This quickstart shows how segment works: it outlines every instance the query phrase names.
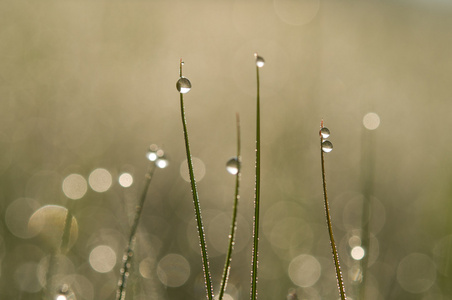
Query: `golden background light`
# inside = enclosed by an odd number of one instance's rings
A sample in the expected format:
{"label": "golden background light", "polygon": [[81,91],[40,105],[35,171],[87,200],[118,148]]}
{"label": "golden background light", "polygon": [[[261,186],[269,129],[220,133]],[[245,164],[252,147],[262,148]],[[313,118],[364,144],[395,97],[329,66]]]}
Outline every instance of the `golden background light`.
{"label": "golden background light", "polygon": [[101,192],[105,192],[111,187],[112,183],[112,177],[109,171],[105,169],[101,168],[97,168],[99,169],[96,169],[90,173],[88,181],[91,188],[95,191],[101,193]]}
{"label": "golden background light", "polygon": [[127,173],[124,173],[120,175],[118,180],[120,185],[125,188],[130,187],[133,183],[133,176],[131,174]]}
{"label": "golden background light", "polygon": [[[114,299],[123,254],[150,163],[145,154],[151,144],[159,145],[170,160],[165,169],[155,168],[137,232],[133,268],[134,285],[127,297],[139,299],[202,299],[205,295],[199,245],[194,217],[180,113],[180,95],[176,87],[181,57],[185,61],[183,75],[190,80],[191,90],[183,96],[215,293],[222,273],[232,213],[235,178],[224,169],[228,160],[236,154],[236,112],[241,116],[242,155],[238,227],[227,293],[234,299],[244,299],[249,296],[255,165],[256,53],[266,62],[260,69],[261,123],[261,226],[258,281],[258,300],[283,299],[295,291],[300,299],[337,299],[337,291],[324,214],[320,165],[319,125],[322,118],[331,132],[333,151],[326,156],[326,174],[333,226],[347,288],[360,283],[359,266],[368,260],[367,299],[451,299],[451,225],[452,140],[445,133],[452,125],[451,111],[452,45],[452,5],[447,1],[432,0],[354,1],[339,0],[187,1],[21,1],[5,0],[0,2],[0,217],[0,299],[42,298],[50,253],[58,252],[68,207],[73,216],[68,251],[58,254],[59,274],[51,278],[69,286],[77,299]],[[351,253],[366,248],[363,259],[356,261]],[[91,266],[91,261],[106,263],[99,273]],[[363,230],[368,224],[370,244],[367,250]],[[364,201],[370,201],[370,216],[363,215]],[[103,244],[104,252],[107,262],[94,249]],[[357,292],[351,287],[346,293],[354,300]]]}
{"label": "golden background light", "polygon": [[64,194],[69,198],[75,200],[81,199],[85,194],[87,190],[87,183],[84,177],[78,174],[71,174],[64,179],[62,187]]}
{"label": "golden background light", "polygon": [[[62,242],[63,233],[67,214],[67,209],[63,207],[55,205],[47,205],[40,208],[33,213],[30,218],[28,224],[28,230],[32,236],[38,235],[46,244],[51,249],[58,249]],[[67,247],[70,248],[74,245],[78,237],[78,224],[76,218],[72,217],[70,228],[69,239]]]}
{"label": "golden background light", "polygon": [[116,263],[116,254],[112,248],[105,245],[101,245],[96,247],[90,252],[89,259],[90,264],[92,268],[96,271],[100,273],[106,273],[112,270]]}

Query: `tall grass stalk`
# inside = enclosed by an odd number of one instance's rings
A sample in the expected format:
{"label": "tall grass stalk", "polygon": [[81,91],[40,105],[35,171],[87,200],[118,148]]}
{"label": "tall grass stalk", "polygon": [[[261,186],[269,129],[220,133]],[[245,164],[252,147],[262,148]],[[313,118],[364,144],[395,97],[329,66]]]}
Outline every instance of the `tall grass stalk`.
{"label": "tall grass stalk", "polygon": [[[328,199],[326,186],[325,171],[324,149],[323,146],[324,139],[320,130],[320,146],[321,158],[322,180],[323,184],[324,204],[327,224],[334,262],[335,267],[338,286],[339,291],[341,300],[346,300],[345,289],[341,270],[337,248],[334,238],[333,234],[331,218],[330,213]],[[323,127],[323,119],[321,125],[321,131]]]}
{"label": "tall grass stalk", "polygon": [[259,72],[259,68],[263,66],[263,59],[255,53],[256,63],[256,77],[257,83],[256,106],[256,145],[255,182],[255,188],[254,209],[255,207],[253,222],[253,242],[252,259],[251,282],[251,299],[253,300],[257,299],[257,283],[258,279],[257,275],[258,267],[258,257],[259,235],[259,220],[260,198],[260,89]]}
{"label": "tall grass stalk", "polygon": [[[201,216],[201,212],[195,177],[194,176],[193,166],[189,143],[189,139],[188,135],[187,124],[185,114],[183,92],[180,93],[180,98],[181,116],[184,134],[186,153],[192,192],[195,211],[195,214],[200,243],[203,266],[207,296],[208,300],[212,300],[214,296],[213,291],[210,272],[209,267],[209,263],[205,236],[204,229]],[[182,70],[183,62],[181,58],[180,63],[180,76],[182,79]]]}
{"label": "tall grass stalk", "polygon": [[127,282],[130,272],[131,264],[134,252],[135,237],[138,226],[143,208],[147,193],[156,167],[154,162],[152,162],[147,171],[145,175],[145,181],[144,185],[139,202],[136,207],[136,211],[134,217],[133,223],[131,227],[125,252],[123,258],[123,262],[122,266],[120,270],[120,278],[118,282],[118,287],[116,295],[116,299],[120,300],[124,300],[126,296],[126,290]]}
{"label": "tall grass stalk", "polygon": [[220,289],[219,294],[219,300],[222,300],[226,289],[227,283],[229,277],[230,267],[232,259],[232,253],[235,241],[235,235],[237,224],[237,214],[238,202],[240,197],[239,193],[239,189],[241,173],[241,147],[240,124],[239,115],[237,112],[236,116],[237,134],[237,171],[235,185],[235,194],[234,199],[232,220],[230,229],[228,250],[227,253],[224,268]]}

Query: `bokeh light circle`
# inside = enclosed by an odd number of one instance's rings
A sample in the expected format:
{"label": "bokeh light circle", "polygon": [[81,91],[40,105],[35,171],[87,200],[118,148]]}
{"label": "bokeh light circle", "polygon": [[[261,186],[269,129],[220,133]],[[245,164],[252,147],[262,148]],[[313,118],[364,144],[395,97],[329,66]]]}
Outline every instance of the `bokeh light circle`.
{"label": "bokeh light circle", "polygon": [[14,279],[20,290],[27,292],[32,293],[38,292],[42,288],[37,276],[38,264],[33,262],[27,262],[17,267],[14,273]]}
{"label": "bokeh light circle", "polygon": [[[53,249],[56,249],[60,247],[68,210],[64,207],[55,205],[47,205],[40,208],[36,211],[33,214],[30,218],[28,225],[29,232],[33,235],[37,235]],[[77,239],[78,235],[78,225],[74,215],[72,219],[68,244],[68,249],[72,247]]]}
{"label": "bokeh light circle", "polygon": [[125,188],[130,187],[133,183],[133,176],[129,173],[122,173],[119,177],[118,181],[121,186]]}
{"label": "bokeh light circle", "polygon": [[354,260],[360,260],[364,257],[365,253],[364,249],[360,246],[356,246],[351,249],[351,255]]}
{"label": "bokeh light circle", "polygon": [[367,113],[363,118],[363,124],[366,129],[370,130],[374,130],[378,128],[380,124],[380,119],[378,115],[378,114],[371,112],[369,113]]}
{"label": "bokeh light circle", "polygon": [[80,199],[84,196],[87,191],[87,183],[84,177],[78,174],[69,174],[63,181],[62,187],[63,191],[66,196],[67,197],[74,200]]}
{"label": "bokeh light circle", "polygon": [[105,192],[111,187],[112,183],[112,177],[109,171],[105,169],[101,168],[98,168],[91,172],[89,176],[89,184],[92,189],[97,192],[102,193],[100,192]]}
{"label": "bokeh light circle", "polygon": [[111,271],[114,267],[116,263],[116,259],[117,257],[115,251],[110,247],[106,245],[101,245],[94,248],[91,252],[89,256],[89,262],[92,268],[96,271],[100,273],[106,273]]}
{"label": "bokeh light circle", "polygon": [[[197,182],[200,182],[204,177],[206,172],[206,168],[204,163],[201,159],[194,157],[192,157],[192,162],[194,171],[194,175]],[[187,160],[185,160],[181,163],[180,170],[180,174],[183,179],[188,182],[190,182],[190,179],[188,167]]]}
{"label": "bokeh light circle", "polygon": [[151,257],[146,257],[146,258],[142,260],[139,264],[139,272],[141,276],[148,279],[152,279],[154,275],[153,272],[154,267],[155,269],[155,260]]}
{"label": "bokeh light circle", "polygon": [[12,234],[20,238],[30,238],[37,234],[36,232],[29,232],[28,227],[29,220],[31,216],[40,206],[39,202],[33,199],[29,198],[18,198],[11,203],[7,208],[5,214],[5,222],[7,227]]}
{"label": "bokeh light circle", "polygon": [[160,281],[165,285],[169,287],[178,287],[183,285],[188,279],[190,275],[190,266],[187,260],[182,255],[176,254],[168,254],[162,258],[159,262],[157,266],[157,274]]}
{"label": "bokeh light circle", "polygon": [[436,279],[436,267],[434,263],[431,258],[424,254],[418,253],[411,253],[403,258],[400,262],[397,268],[397,280],[401,287],[405,290],[412,293],[421,293],[427,291],[434,283]]}
{"label": "bokeh light circle", "polygon": [[310,255],[305,254],[301,254],[293,259],[289,264],[288,273],[290,278],[295,285],[302,287],[309,287],[313,285],[317,282],[320,277],[321,273],[321,266],[318,260],[314,257]]}

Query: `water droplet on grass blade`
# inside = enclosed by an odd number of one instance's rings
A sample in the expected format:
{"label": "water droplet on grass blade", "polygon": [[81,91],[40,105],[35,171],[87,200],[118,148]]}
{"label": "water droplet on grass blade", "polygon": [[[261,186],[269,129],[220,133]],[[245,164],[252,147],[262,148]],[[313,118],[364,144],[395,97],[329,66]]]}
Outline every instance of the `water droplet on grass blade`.
{"label": "water droplet on grass blade", "polygon": [[326,140],[322,142],[322,151],[327,153],[332,151],[333,147],[333,145],[330,141]]}
{"label": "water droplet on grass blade", "polygon": [[254,55],[256,59],[256,63],[257,67],[261,68],[262,67],[264,66],[265,62],[266,61],[262,58],[264,57],[259,56],[256,52]]}
{"label": "water droplet on grass blade", "polygon": [[230,159],[229,159],[226,165],[226,169],[230,174],[234,175],[238,173],[240,164],[237,158],[238,157],[234,157]]}
{"label": "water droplet on grass blade", "polygon": [[183,94],[187,93],[190,91],[191,87],[191,83],[188,78],[181,76],[177,82],[176,87],[179,92]]}
{"label": "water droplet on grass blade", "polygon": [[328,138],[330,136],[330,132],[328,128],[324,127],[322,129],[321,127],[320,134],[321,135],[323,139]]}

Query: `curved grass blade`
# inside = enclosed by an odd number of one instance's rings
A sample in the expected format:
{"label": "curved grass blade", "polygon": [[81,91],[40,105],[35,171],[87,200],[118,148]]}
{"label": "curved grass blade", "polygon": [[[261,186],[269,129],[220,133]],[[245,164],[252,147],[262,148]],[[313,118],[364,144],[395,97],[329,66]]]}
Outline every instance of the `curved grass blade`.
{"label": "curved grass blade", "polygon": [[234,245],[235,237],[235,233],[237,225],[237,212],[238,202],[240,197],[239,192],[239,188],[241,172],[241,148],[240,125],[239,115],[237,112],[236,116],[237,132],[237,156],[236,156],[238,164],[237,165],[238,169],[237,170],[235,186],[235,195],[234,199],[232,220],[229,237],[229,243],[224,268],[220,290],[219,295],[219,300],[222,300],[225,292],[230,271],[230,266],[232,259],[232,253]]}
{"label": "curved grass blade", "polygon": [[257,86],[256,109],[256,143],[255,184],[255,190],[254,207],[255,209],[253,223],[253,242],[252,259],[251,282],[251,299],[253,300],[257,299],[257,283],[258,279],[257,275],[258,263],[258,256],[259,234],[259,219],[260,197],[260,91],[259,70],[264,64],[263,58],[259,56],[255,53],[254,55],[256,59],[256,72]]}
{"label": "curved grass blade", "polygon": [[133,223],[130,232],[128,242],[123,258],[123,262],[122,266],[120,270],[120,278],[118,282],[118,287],[116,295],[116,299],[120,300],[124,300],[126,295],[126,290],[127,282],[130,272],[131,264],[134,252],[133,249],[134,249],[135,237],[141,215],[144,204],[149,187],[156,167],[154,162],[150,165],[145,177],[145,181],[144,185],[138,205],[137,205]]}
{"label": "curved grass blade", "polygon": [[[179,91],[180,93],[180,98],[181,116],[184,134],[185,145],[186,151],[187,161],[189,172],[194,205],[195,209],[195,214],[201,249],[202,258],[206,289],[207,293],[207,299],[212,300],[214,296],[213,291],[211,280],[207,250],[204,229],[201,216],[201,212],[195,177],[194,178],[194,174],[191,154],[190,150],[189,141],[186,118],[185,117],[184,101],[183,96],[184,92]],[[180,63],[180,76],[182,79],[182,68],[183,62],[181,58]]]}
{"label": "curved grass blade", "polygon": [[[332,150],[332,144],[330,143],[331,147],[328,145],[328,150],[324,150],[325,146],[324,145],[325,140],[322,134],[322,128],[324,130],[323,119],[321,123],[320,138],[321,164],[324,200],[325,212],[328,230],[332,251],[335,267],[338,286],[339,291],[341,300],[346,300],[345,288],[344,285],[341,268],[340,266],[339,257],[336,245],[333,234],[331,219],[330,213],[326,186],[325,171],[324,155],[325,151],[328,152]],[[329,129],[328,134],[329,136]]]}

